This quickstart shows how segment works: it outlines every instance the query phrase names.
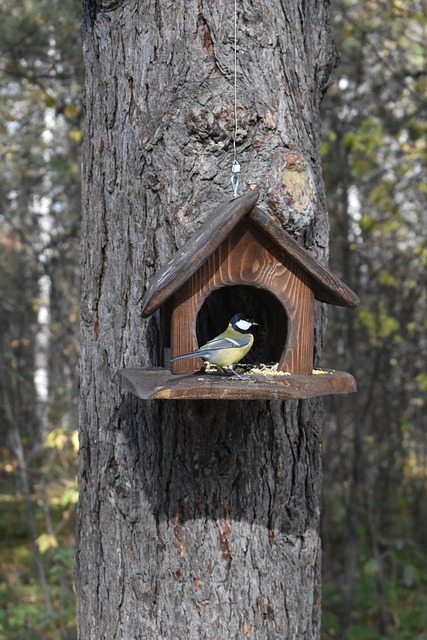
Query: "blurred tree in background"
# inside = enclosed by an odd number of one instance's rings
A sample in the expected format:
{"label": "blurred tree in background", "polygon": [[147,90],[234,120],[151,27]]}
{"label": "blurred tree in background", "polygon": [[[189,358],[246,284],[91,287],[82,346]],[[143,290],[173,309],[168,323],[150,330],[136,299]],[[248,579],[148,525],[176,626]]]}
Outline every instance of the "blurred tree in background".
{"label": "blurred tree in background", "polygon": [[356,374],[359,393],[353,397],[329,399],[325,405],[324,504],[323,521],[325,613],[324,638],[395,638],[404,639],[427,639],[426,554],[427,509],[426,480],[427,469],[425,427],[427,391],[427,301],[426,278],[427,257],[426,110],[427,103],[426,2],[420,1],[381,0],[362,2],[343,0],[335,5],[336,38],[342,61],[324,103],[324,169],[331,224],[331,265],[359,294],[363,303],[355,315],[333,312],[327,332],[327,350],[333,363]]}
{"label": "blurred tree in background", "polygon": [[0,191],[0,476],[2,496],[0,503],[0,638],[67,638],[67,628],[74,628],[71,572],[72,560],[72,514],[76,498],[76,414],[77,330],[79,281],[78,262],[78,236],[80,209],[80,162],[82,65],[79,31],[80,5],[72,0],[3,0],[1,7],[0,36],[0,152],[2,157]]}
{"label": "blurred tree in background", "polygon": [[[426,440],[424,431],[427,393],[427,296],[426,289],[427,241],[426,199],[427,8],[424,0],[336,0],[333,7],[340,66],[324,101],[324,168],[331,223],[331,267],[360,294],[362,305],[357,313],[331,309],[324,362],[356,374],[359,394],[325,399],[324,504],[323,513],[324,639],[355,640],[427,640],[427,551]],[[76,405],[77,356],[79,192],[82,76],[80,35],[80,3],[74,0],[2,0],[0,28],[0,151],[1,155],[0,212],[0,639],[70,639],[75,637],[71,570],[73,550],[73,510],[76,498]]]}

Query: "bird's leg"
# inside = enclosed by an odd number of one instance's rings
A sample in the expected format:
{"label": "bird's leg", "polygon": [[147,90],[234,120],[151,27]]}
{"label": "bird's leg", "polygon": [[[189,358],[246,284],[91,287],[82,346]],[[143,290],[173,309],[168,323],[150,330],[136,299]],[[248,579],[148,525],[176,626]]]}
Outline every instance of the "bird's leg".
{"label": "bird's leg", "polygon": [[228,369],[232,372],[232,375],[242,380],[246,380],[250,379],[250,376],[243,376],[236,371],[233,366],[234,365],[228,365]]}
{"label": "bird's leg", "polygon": [[218,373],[222,375],[227,375],[228,373],[228,368],[229,367],[225,368],[219,365],[215,365]]}

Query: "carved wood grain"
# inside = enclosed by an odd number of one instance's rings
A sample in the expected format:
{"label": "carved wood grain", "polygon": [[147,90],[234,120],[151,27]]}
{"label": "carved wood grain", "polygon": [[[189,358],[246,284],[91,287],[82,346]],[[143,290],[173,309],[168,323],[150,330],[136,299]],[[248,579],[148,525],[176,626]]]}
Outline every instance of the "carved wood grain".
{"label": "carved wood grain", "polygon": [[340,306],[356,307],[361,303],[357,294],[353,291],[284,230],[278,221],[255,206],[249,214],[249,219],[282,251],[286,252],[289,257],[310,276],[315,296],[320,301]]}
{"label": "carved wood grain", "polygon": [[178,376],[171,374],[167,369],[153,369],[130,368],[119,370],[115,377],[115,382],[142,399],[278,399],[305,398],[333,394],[355,393],[357,389],[355,380],[350,373],[339,371],[332,371],[320,375],[306,374],[300,374],[285,376],[272,376],[268,378],[242,381],[221,376],[203,375],[186,375]]}
{"label": "carved wood grain", "polygon": [[[195,320],[204,301],[213,290],[226,286],[239,285],[249,285],[266,289],[277,297],[285,309],[288,317],[288,334],[281,337],[286,346],[279,363],[280,370],[298,373],[310,372],[313,364],[313,294],[309,287],[310,279],[304,271],[293,263],[291,259],[270,242],[249,222],[244,220],[239,223],[198,270],[183,285],[175,295],[173,303],[171,343],[174,356],[194,351],[197,347]],[[200,359],[190,359],[172,362],[171,371],[177,374],[190,373],[200,368]]]}
{"label": "carved wood grain", "polygon": [[237,198],[223,204],[206,220],[198,232],[191,237],[180,250],[175,253],[171,261],[164,266],[154,277],[150,282],[142,302],[142,317],[148,317],[162,304],[198,269],[201,264],[216,248],[221,240],[225,238],[238,221],[250,212],[254,206],[259,196],[258,190],[248,192]]}

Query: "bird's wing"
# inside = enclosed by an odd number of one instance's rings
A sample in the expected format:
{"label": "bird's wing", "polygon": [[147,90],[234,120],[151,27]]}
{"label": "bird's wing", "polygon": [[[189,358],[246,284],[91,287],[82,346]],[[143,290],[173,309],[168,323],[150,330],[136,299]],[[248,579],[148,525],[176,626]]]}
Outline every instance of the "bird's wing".
{"label": "bird's wing", "polygon": [[214,351],[233,348],[241,348],[247,346],[251,340],[252,336],[249,334],[245,334],[237,337],[225,337],[219,336],[211,340],[204,345],[200,347],[199,351],[208,351],[206,350]]}

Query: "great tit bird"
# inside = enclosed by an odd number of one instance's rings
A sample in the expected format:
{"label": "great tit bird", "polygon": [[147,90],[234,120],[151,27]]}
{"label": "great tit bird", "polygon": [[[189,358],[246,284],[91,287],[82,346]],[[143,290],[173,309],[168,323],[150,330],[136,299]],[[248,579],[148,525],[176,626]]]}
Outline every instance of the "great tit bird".
{"label": "great tit bird", "polygon": [[174,357],[172,360],[176,360],[194,357],[198,357],[209,363],[217,365],[221,369],[226,368],[230,369],[234,375],[240,378],[242,377],[235,371],[233,366],[241,360],[248,353],[252,346],[254,341],[254,337],[251,332],[251,328],[259,323],[247,319],[244,313],[238,313],[232,317],[226,330],[193,352]]}

